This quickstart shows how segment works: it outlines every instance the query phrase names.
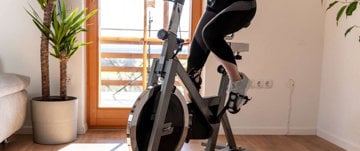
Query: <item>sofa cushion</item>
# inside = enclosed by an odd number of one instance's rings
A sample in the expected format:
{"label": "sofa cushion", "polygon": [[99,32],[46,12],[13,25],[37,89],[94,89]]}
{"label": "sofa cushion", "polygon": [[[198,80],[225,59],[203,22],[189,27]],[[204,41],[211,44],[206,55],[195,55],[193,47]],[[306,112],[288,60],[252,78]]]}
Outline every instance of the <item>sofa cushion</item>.
{"label": "sofa cushion", "polygon": [[30,82],[30,78],[26,76],[10,73],[1,73],[0,76],[0,97],[8,95],[14,93],[18,92],[24,89],[28,86]]}

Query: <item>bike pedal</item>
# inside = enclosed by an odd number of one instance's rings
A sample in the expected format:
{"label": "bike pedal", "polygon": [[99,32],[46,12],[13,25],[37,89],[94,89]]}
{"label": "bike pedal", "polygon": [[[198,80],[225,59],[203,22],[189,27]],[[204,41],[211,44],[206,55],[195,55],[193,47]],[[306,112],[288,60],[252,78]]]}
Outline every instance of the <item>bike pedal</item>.
{"label": "bike pedal", "polygon": [[[248,102],[252,99],[247,96],[241,95],[236,93],[230,92],[228,102],[226,106],[227,110],[232,114],[234,114],[238,113],[241,109],[240,107],[248,103]],[[241,105],[241,102],[238,107],[237,105],[237,101],[243,101],[238,99],[244,99],[244,101]]]}

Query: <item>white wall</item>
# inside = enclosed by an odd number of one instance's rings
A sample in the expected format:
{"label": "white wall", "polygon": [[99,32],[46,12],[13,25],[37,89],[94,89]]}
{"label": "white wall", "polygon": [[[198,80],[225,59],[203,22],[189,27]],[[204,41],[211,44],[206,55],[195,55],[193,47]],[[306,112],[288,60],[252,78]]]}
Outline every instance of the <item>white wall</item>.
{"label": "white wall", "polygon": [[[247,73],[250,79],[257,80],[273,80],[273,88],[269,89],[264,89],[254,88],[249,90],[249,95],[253,97],[252,101],[246,105],[240,113],[236,115],[231,115],[231,122],[235,133],[242,134],[316,134],[316,129],[320,89],[320,78],[322,58],[323,40],[323,26],[324,18],[322,8],[320,1],[308,0],[294,1],[296,0],[278,0],[266,1],[258,0],[258,11],[252,23],[249,28],[236,33],[234,41],[245,42],[250,43],[250,51],[243,53],[243,60],[238,61],[238,67],[240,71]],[[215,58],[211,57],[206,67],[205,82],[205,95],[211,95],[215,94],[218,83],[208,82],[213,80],[219,76],[216,72],[217,63]],[[292,94],[288,84],[291,79],[295,81],[295,85]]]}
{"label": "white wall", "polygon": [[360,16],[358,12],[354,16],[350,17],[346,20],[343,19],[337,27],[335,21],[336,12],[335,9],[327,12],[325,24],[324,51],[322,67],[320,104],[318,126],[318,135],[350,151],[356,151],[360,150],[360,100],[360,83],[360,46],[358,40],[359,32],[355,30],[345,38],[344,33],[347,28],[354,24],[359,23],[360,19]]}
{"label": "white wall", "polygon": [[[28,89],[29,98],[36,97],[41,95],[40,82],[40,33],[31,20],[30,16],[26,13],[25,8],[30,8],[29,4],[38,9],[37,1],[21,0],[3,0],[0,9],[0,17],[2,21],[0,25],[0,72],[9,72],[23,74],[31,77],[31,83]],[[85,113],[85,63],[84,58],[85,54],[84,50],[79,50],[79,52],[72,57],[68,64],[68,72],[71,76],[72,80],[71,84],[68,89],[68,95],[76,96],[79,100],[79,118],[78,129],[79,133],[84,133],[86,128]],[[59,87],[59,64],[54,58],[50,57],[51,91],[51,95],[58,95]],[[31,127],[30,112],[28,112],[28,116],[23,129],[22,130],[23,133],[27,133],[31,132]],[[79,0],[77,1],[69,1],[70,7],[83,7],[83,2]]]}
{"label": "white wall", "polygon": [[[250,42],[250,52],[244,53],[242,61],[238,62],[240,70],[248,74],[251,79],[270,79],[274,81],[274,87],[270,89],[250,89],[249,93],[254,99],[237,115],[231,115],[231,120],[235,133],[242,134],[246,133],[257,134],[286,134],[289,122],[289,133],[296,134],[315,134],[317,128],[319,135],[351,150],[359,150],[360,134],[359,110],[355,110],[359,105],[359,71],[359,46],[356,42],[343,38],[342,34],[344,27],[338,28],[334,25],[332,16],[326,16],[324,55],[323,48],[324,22],[323,9],[318,1],[311,0],[295,1],[283,0],[259,1],[257,14],[250,28],[241,31],[235,35],[235,41]],[[39,56],[40,34],[31,21],[29,16],[25,13],[24,8],[28,8],[28,3],[36,7],[36,1],[18,0],[3,0],[0,6],[0,17],[3,21],[0,25],[0,72],[12,72],[30,76],[32,81],[28,89],[30,97],[40,96],[40,69]],[[69,88],[70,95],[79,96],[79,128],[80,132],[86,128],[85,119],[85,51],[81,50],[70,61],[69,73],[73,82]],[[206,81],[212,81],[218,78],[215,70],[217,65],[215,59],[211,56],[205,70],[206,95],[214,95],[217,85]],[[52,93],[57,95],[58,85],[58,65],[55,59],[51,59]],[[292,94],[288,84],[290,78],[296,82]],[[69,2],[74,6],[83,7],[83,2],[78,0]],[[29,117],[25,125],[25,130],[31,128],[31,123]],[[289,111],[290,100],[292,101],[290,114]],[[320,109],[318,112],[319,104],[320,99]]]}

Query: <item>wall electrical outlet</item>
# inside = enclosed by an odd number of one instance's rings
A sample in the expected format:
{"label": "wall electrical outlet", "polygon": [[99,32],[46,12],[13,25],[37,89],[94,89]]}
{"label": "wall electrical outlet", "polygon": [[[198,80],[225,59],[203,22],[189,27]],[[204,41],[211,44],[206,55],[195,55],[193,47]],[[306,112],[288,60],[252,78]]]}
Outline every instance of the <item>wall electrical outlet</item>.
{"label": "wall electrical outlet", "polygon": [[273,80],[251,80],[252,84],[251,83],[251,88],[260,89],[264,88],[265,89],[269,89],[273,87]]}
{"label": "wall electrical outlet", "polygon": [[264,84],[266,89],[267,87],[268,89],[273,87],[273,80],[266,80]]}
{"label": "wall electrical outlet", "polygon": [[264,88],[265,86],[265,82],[262,80],[257,80],[256,83],[256,87],[259,88]]}

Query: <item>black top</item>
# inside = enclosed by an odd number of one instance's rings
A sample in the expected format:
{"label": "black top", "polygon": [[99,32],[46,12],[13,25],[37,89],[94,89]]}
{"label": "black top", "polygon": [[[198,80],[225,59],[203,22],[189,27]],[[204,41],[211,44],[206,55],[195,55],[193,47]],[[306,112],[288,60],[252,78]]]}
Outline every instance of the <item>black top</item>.
{"label": "black top", "polygon": [[253,0],[207,0],[207,9],[211,11],[218,12],[222,11],[224,9],[229,6],[233,3],[239,1],[255,1]]}

